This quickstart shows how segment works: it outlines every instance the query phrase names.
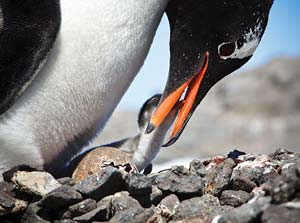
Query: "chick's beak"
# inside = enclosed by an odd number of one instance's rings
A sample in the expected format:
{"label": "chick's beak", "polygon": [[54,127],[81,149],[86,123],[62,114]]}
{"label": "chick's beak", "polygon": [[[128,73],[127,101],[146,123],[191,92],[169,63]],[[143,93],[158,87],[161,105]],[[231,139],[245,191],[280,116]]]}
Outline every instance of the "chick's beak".
{"label": "chick's beak", "polygon": [[195,102],[196,98],[204,76],[206,72],[208,67],[209,57],[209,52],[206,52],[204,62],[201,68],[198,73],[179,87],[165,98],[156,109],[153,114],[148,125],[146,130],[146,134],[150,133],[162,123],[166,118],[172,109],[175,105],[175,104],[179,102],[185,92],[186,92],[181,102],[182,105],[176,119],[170,134],[168,142],[163,146],[169,146],[177,140],[191,116],[191,111]]}

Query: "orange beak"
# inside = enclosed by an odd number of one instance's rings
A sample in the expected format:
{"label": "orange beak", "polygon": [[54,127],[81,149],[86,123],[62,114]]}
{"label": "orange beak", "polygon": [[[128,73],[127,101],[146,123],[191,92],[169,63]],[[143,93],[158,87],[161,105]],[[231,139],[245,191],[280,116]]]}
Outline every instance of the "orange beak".
{"label": "orange beak", "polygon": [[186,82],[178,88],[165,99],[155,111],[151,118],[146,132],[150,132],[161,124],[175,105],[179,101],[186,89],[187,89],[186,93],[183,100],[183,104],[179,112],[172,130],[170,135],[170,139],[176,136],[183,127],[186,120],[191,110],[196,98],[204,76],[208,67],[209,55],[207,51],[205,55],[205,60],[203,65],[198,74]]}

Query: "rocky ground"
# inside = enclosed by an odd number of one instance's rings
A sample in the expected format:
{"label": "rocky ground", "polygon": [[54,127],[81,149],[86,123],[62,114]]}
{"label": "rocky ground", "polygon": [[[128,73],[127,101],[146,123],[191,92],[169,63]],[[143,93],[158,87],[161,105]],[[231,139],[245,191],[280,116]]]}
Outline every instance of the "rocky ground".
{"label": "rocky ground", "polygon": [[113,222],[117,223],[138,222],[144,222],[153,223],[157,222],[206,223],[210,222],[217,223],[233,222],[238,223],[254,222],[273,223],[285,222],[294,223],[299,222],[300,216],[300,153],[289,152],[285,150],[279,149],[269,155],[245,154],[236,150],[225,156],[219,156],[203,161],[195,160],[190,163],[189,169],[180,166],[176,166],[160,172],[147,175],[133,173],[129,170],[109,166],[103,169],[101,173],[94,174],[79,182],[75,182],[70,178],[55,179],[48,173],[36,167],[20,166],[12,169],[3,174],[4,182],[0,183],[0,223],[16,222],[29,223],[40,222],[44,223],[53,222],[59,223],[92,222]]}

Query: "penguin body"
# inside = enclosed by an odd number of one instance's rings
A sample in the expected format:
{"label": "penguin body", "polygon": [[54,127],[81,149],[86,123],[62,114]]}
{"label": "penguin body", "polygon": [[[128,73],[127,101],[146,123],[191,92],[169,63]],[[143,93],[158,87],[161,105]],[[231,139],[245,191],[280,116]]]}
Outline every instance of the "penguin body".
{"label": "penguin body", "polygon": [[51,54],[35,79],[25,92],[7,112],[0,117],[0,172],[22,162],[40,165],[44,165],[46,169],[55,175],[67,162],[96,136],[97,132],[101,130],[142,65],[150,47],[156,30],[167,3],[167,0],[147,0],[143,1],[131,0],[89,0],[85,1],[75,0],[61,0],[61,8],[62,20],[60,32]]}

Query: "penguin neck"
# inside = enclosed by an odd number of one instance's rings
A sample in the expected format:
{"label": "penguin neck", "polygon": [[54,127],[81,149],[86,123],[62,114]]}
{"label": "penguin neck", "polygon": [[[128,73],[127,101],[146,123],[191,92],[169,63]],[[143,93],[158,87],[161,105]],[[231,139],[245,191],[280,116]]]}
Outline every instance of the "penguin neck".
{"label": "penguin neck", "polygon": [[[14,157],[17,163],[7,162],[14,165],[21,161],[23,152],[26,149],[29,162],[32,153],[38,153],[41,157],[40,164],[44,164],[51,170],[56,171],[82,149],[96,134],[105,124],[142,65],[152,43],[155,33],[167,4],[169,0],[85,0],[61,0],[62,20],[60,34],[52,52],[39,74],[25,93],[0,121],[0,141],[4,141],[8,148],[3,149],[4,153],[8,150],[7,158],[11,146],[23,145],[13,151],[13,156],[21,153],[21,157]],[[1,134],[3,130],[11,134]],[[10,140],[6,140],[5,136],[9,136]],[[11,140],[14,144],[10,145]]]}
{"label": "penguin neck", "polygon": [[162,124],[149,134],[145,134],[146,129],[146,125],[145,127],[140,129],[140,133],[138,136],[139,141],[136,149],[133,154],[133,160],[137,167],[139,171],[140,171],[146,168],[152,161],[155,158],[159,151],[167,133],[174,120],[177,114],[173,111]]}

